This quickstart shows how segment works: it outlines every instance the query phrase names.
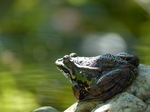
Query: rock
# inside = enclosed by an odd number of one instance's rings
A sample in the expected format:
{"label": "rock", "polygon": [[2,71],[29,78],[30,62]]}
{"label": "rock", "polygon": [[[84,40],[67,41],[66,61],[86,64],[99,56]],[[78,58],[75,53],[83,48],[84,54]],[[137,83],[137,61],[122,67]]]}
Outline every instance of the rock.
{"label": "rock", "polygon": [[139,69],[139,74],[138,76],[133,83],[128,89],[127,87],[127,92],[128,92],[145,101],[146,102],[150,100],[150,66],[148,66],[140,64]]}
{"label": "rock", "polygon": [[60,112],[54,108],[50,106],[44,106],[46,107],[42,107],[32,111],[33,112]]}
{"label": "rock", "polygon": [[94,108],[92,112],[143,112],[141,111],[146,110],[147,105],[140,99],[131,94],[127,92],[122,92],[124,93],[119,94],[110,100],[105,103],[99,104],[95,110]]}
{"label": "rock", "polygon": [[79,101],[74,104],[63,112],[150,112],[150,66],[148,66],[140,64],[139,67],[139,73],[137,77],[129,87],[121,93],[118,94],[112,98],[104,102],[101,101],[97,102],[91,102]]}
{"label": "rock", "polygon": [[63,112],[91,112],[93,109],[94,108],[100,103],[98,102],[88,102],[82,101],[84,102],[77,102],[75,103],[66,110]]}

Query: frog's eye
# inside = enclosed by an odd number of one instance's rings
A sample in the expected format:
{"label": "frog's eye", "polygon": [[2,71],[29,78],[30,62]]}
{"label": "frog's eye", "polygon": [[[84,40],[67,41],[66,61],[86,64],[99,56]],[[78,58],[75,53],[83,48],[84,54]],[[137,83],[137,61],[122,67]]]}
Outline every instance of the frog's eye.
{"label": "frog's eye", "polygon": [[72,53],[71,52],[70,57],[76,57],[79,56],[75,53]]}
{"label": "frog's eye", "polygon": [[69,55],[65,55],[63,58],[64,63],[65,62],[68,62],[70,60],[70,56]]}

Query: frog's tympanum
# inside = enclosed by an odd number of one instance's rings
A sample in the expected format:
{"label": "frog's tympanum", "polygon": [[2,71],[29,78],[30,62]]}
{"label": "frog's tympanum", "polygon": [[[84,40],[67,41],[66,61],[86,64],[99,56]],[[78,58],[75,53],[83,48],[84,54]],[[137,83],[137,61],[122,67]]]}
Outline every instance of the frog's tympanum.
{"label": "frog's tympanum", "polygon": [[85,100],[93,101],[97,100],[102,101],[108,100],[110,98],[124,90],[132,81],[136,76],[138,74],[138,70],[137,68],[139,64],[139,58],[133,55],[129,54],[123,52],[116,55],[106,54],[93,57],[80,57],[75,53],[71,53],[70,55],[66,55],[62,58],[59,59],[55,62],[59,70],[68,78],[69,78],[72,84],[72,87],[75,98],[82,101],[87,101]]}

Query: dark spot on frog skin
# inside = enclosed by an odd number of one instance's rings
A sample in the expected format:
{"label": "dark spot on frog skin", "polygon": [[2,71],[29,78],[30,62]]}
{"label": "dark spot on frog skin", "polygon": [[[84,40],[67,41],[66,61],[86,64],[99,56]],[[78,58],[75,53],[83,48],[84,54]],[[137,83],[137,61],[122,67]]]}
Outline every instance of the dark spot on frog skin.
{"label": "dark spot on frog skin", "polygon": [[93,101],[97,100],[100,101],[104,101],[109,99],[115,95],[121,92],[127,87],[128,87],[135,78],[137,76],[138,72],[139,58],[136,56],[129,54],[123,52],[116,55],[106,54],[93,57],[80,57],[75,53],[71,53],[70,55],[66,55],[62,58],[59,59],[55,62],[59,70],[67,76],[71,81],[73,85],[72,86],[73,92],[76,99],[83,101]]}

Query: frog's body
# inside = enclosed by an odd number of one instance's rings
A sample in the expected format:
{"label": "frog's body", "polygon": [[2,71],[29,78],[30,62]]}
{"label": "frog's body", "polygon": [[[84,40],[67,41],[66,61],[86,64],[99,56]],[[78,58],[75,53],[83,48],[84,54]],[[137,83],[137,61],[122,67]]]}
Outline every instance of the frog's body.
{"label": "frog's body", "polygon": [[120,92],[127,87],[136,76],[138,72],[139,58],[133,55],[132,55],[125,53],[120,53],[116,55],[107,54],[94,57],[81,57],[77,56],[74,52],[72,54],[64,56],[64,57],[59,59],[55,62],[59,70],[64,73],[66,77],[70,79],[72,83],[72,87],[74,94],[75,98],[79,100],[92,100],[90,101],[97,100],[104,101],[110,98]]}

